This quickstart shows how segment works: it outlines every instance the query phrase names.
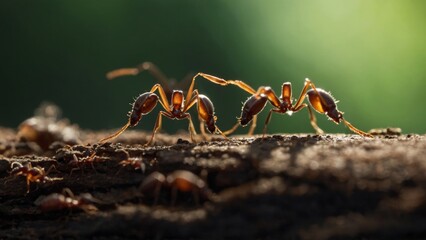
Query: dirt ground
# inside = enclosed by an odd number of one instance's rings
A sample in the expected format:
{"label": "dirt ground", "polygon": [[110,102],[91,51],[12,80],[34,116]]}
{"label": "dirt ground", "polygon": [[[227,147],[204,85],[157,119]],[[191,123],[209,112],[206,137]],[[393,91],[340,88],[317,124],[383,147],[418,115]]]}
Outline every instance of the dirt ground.
{"label": "dirt ground", "polygon": [[[130,238],[165,239],[221,239],[225,238],[256,239],[426,239],[426,135],[394,135],[384,133],[371,139],[353,135],[269,135],[265,138],[241,136],[230,137],[228,141],[217,136],[206,142],[199,138],[197,143],[189,143],[187,132],[174,135],[158,134],[155,145],[144,147],[151,133],[128,130],[112,143],[98,145],[97,141],[111,132],[82,132],[79,144],[70,146],[60,141],[51,143],[45,148],[23,141],[16,142],[16,130],[1,128],[0,134],[0,239],[73,238],[115,239]],[[170,187],[163,186],[155,196],[155,191],[142,191],[140,185],[149,174],[155,171],[168,175],[176,170],[187,170],[202,178],[213,194],[207,195],[178,191],[176,197]],[[53,211],[45,211],[36,205],[43,197],[55,193],[62,193],[64,188],[70,189],[76,196],[89,192],[95,201],[76,207]],[[10,172],[12,162],[26,163],[31,162],[32,166],[47,169],[54,165],[55,169],[48,173],[48,179],[40,182],[31,182],[28,194],[25,174],[16,176]],[[124,160],[140,161],[142,169],[119,164]],[[73,204],[80,199],[75,197]]]}

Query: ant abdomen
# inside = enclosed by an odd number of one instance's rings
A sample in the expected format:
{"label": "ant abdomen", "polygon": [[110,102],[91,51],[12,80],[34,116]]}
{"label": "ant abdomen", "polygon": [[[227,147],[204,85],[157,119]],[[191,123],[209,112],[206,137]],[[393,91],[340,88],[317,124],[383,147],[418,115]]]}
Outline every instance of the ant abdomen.
{"label": "ant abdomen", "polygon": [[263,110],[267,102],[268,98],[263,94],[259,96],[254,95],[247,99],[244,104],[242,109],[242,113],[240,119],[240,124],[243,126],[247,125],[253,118],[256,115]]}
{"label": "ant abdomen", "polygon": [[140,120],[142,116],[147,114],[152,111],[152,110],[156,105],[158,101],[158,96],[154,93],[150,92],[146,92],[138,96],[138,97],[133,104],[132,111],[131,111],[129,116],[130,120],[130,126],[135,126]]}
{"label": "ant abdomen", "polygon": [[202,94],[197,95],[199,99],[198,103],[198,107],[199,117],[205,121],[205,123],[210,133],[214,133],[216,130],[214,110],[214,106],[210,99],[206,96]]}
{"label": "ant abdomen", "polygon": [[306,94],[308,95],[308,99],[311,105],[316,111],[320,113],[325,114],[332,120],[337,123],[339,123],[342,117],[342,113],[337,109],[336,100],[333,98],[331,94],[322,89],[316,87],[316,91],[313,89],[308,90]]}

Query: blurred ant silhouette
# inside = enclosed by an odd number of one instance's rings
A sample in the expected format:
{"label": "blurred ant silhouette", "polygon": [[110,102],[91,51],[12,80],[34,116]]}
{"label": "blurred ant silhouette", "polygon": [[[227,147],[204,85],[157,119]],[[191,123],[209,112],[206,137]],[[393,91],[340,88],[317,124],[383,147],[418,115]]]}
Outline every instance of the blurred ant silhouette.
{"label": "blurred ant silhouette", "polygon": [[191,172],[186,170],[176,170],[173,172],[168,174],[167,176],[157,171],[153,172],[146,177],[139,187],[139,189],[145,194],[154,196],[154,205],[156,205],[158,201],[160,193],[162,187],[170,188],[171,192],[171,199],[172,197],[171,205],[174,206],[177,199],[178,192],[192,192],[193,197],[197,206],[200,202],[200,197],[207,200],[211,198],[213,194],[207,185],[205,181],[198,176]]}
{"label": "blurred ant silhouette", "polygon": [[256,92],[251,86],[240,80],[227,80],[228,84],[236,85],[252,95],[243,104],[241,116],[238,120],[237,124],[231,129],[225,132],[226,135],[230,134],[236,130],[239,125],[244,126],[253,121],[249,132],[249,136],[253,133],[256,122],[256,117],[264,108],[268,101],[275,107],[270,110],[265,121],[263,132],[263,137],[264,137],[273,112],[282,114],[286,113],[290,115],[303,109],[304,107],[308,109],[311,124],[317,134],[323,134],[324,132],[317,124],[316,118],[310,106],[303,102],[307,95],[310,105],[318,112],[327,115],[329,119],[338,124],[342,122],[352,131],[357,134],[366,137],[372,137],[372,135],[356,128],[349,122],[343,118],[343,113],[337,109],[336,101],[331,94],[322,89],[318,88],[307,78],[305,80],[304,86],[296,102],[293,104],[294,99],[292,97],[292,87],[290,82],[283,83],[280,97],[277,96],[270,86],[260,86]]}
{"label": "blurred ant silhouette", "polygon": [[[100,144],[109,141],[117,137],[129,127],[137,126],[143,115],[150,113],[159,101],[165,111],[160,111],[157,117],[151,138],[145,145],[149,145],[153,142],[156,132],[161,128],[162,122],[162,116],[177,120],[188,119],[190,136],[191,140],[195,142],[193,137],[196,133],[191,116],[187,111],[197,102],[198,116],[200,120],[200,129],[203,136],[207,138],[203,124],[204,123],[211,134],[217,132],[227,139],[225,135],[216,125],[217,118],[214,113],[214,108],[213,104],[209,98],[203,94],[199,94],[197,89],[194,89],[195,81],[199,75],[216,84],[224,86],[228,84],[225,80],[202,73],[197,73],[192,79],[185,98],[182,90],[171,90],[171,87],[166,78],[152,63],[146,62],[141,64],[136,68],[124,68],[115,70],[107,74],[107,79],[113,79],[120,76],[129,75],[135,75],[147,69],[153,75],[157,77],[160,83],[155,84],[150,91],[142,94],[137,97],[133,104],[132,109],[129,113],[129,120],[124,126],[115,133],[107,137],[100,140]],[[153,92],[158,90],[160,97]],[[170,99],[170,104],[168,99]]]}
{"label": "blurred ant silhouette", "polygon": [[41,211],[46,212],[53,211],[57,211],[65,209],[75,209],[79,208],[87,212],[91,210],[98,210],[92,203],[104,203],[99,200],[93,197],[90,193],[86,193],[75,196],[72,191],[68,188],[64,188],[61,194],[57,193],[53,193],[47,196],[42,196],[35,200],[35,205],[39,207]]}

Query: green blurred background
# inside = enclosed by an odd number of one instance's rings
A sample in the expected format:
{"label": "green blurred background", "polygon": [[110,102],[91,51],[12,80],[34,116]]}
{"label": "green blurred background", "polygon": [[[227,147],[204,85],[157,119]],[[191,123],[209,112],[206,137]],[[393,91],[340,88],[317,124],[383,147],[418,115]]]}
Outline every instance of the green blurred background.
{"label": "green blurred background", "polygon": [[[126,1],[122,0],[90,1],[85,0],[55,1],[15,1],[0,2],[1,39],[1,90],[0,99],[2,111],[0,126],[15,127],[23,120],[31,116],[41,102],[47,100],[57,104],[63,109],[63,116],[85,129],[108,129],[121,127],[127,120],[126,116],[133,98],[150,89],[156,81],[146,72],[134,77],[125,77],[112,81],[106,80],[105,73],[116,68],[135,66],[144,61],[151,61],[160,67],[167,76],[180,80],[188,73],[201,71],[229,79],[241,79],[256,88],[262,85],[271,85],[278,94],[284,81],[292,81],[295,98],[299,94],[305,78],[309,77],[317,86],[332,92],[339,101],[339,109],[345,113],[345,118],[362,130],[384,127],[401,127],[405,133],[426,133],[426,113],[424,105],[426,84],[426,0],[329,0],[253,1],[247,0],[193,1]],[[240,113],[242,103],[249,95],[234,86],[222,87],[200,79],[196,86],[214,102],[219,119],[218,126],[224,130],[231,127]],[[291,116],[274,114],[269,128],[268,133],[299,132],[313,132],[309,122],[307,111],[305,110]],[[319,125],[328,132],[350,132],[342,124],[338,126],[317,113]],[[163,129],[170,133],[187,128],[187,121],[163,120]],[[151,130],[160,107],[159,104],[154,112],[144,118],[137,128]],[[257,132],[261,131],[267,110],[260,114]],[[248,130],[240,129],[239,134]],[[196,112],[193,108],[194,120]]]}

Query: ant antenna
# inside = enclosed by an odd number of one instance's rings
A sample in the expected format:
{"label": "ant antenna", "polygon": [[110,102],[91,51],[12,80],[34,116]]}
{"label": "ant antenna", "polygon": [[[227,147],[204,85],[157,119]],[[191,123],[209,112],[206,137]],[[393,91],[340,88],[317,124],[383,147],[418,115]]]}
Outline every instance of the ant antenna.
{"label": "ant antenna", "polygon": [[100,140],[99,143],[102,143],[100,144],[107,142],[107,141],[115,139],[117,137],[127,129],[130,125],[130,119],[122,128],[115,133],[107,137]]}

